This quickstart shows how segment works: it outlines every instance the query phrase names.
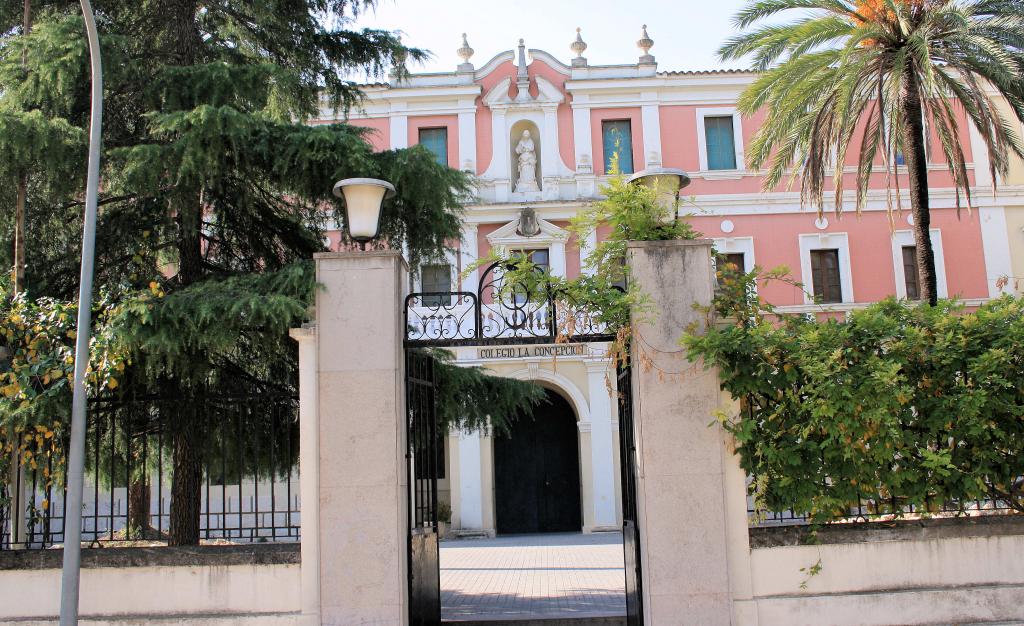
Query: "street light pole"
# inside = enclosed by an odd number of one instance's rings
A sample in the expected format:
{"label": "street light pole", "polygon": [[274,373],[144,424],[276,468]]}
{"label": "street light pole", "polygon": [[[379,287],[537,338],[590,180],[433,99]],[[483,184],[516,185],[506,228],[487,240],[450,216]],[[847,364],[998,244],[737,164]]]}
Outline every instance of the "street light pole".
{"label": "street light pole", "polygon": [[85,373],[89,358],[91,307],[99,175],[103,96],[101,57],[94,15],[89,0],[80,0],[86,29],[90,54],[92,83],[90,132],[84,224],[75,358],[71,434],[67,479],[67,495],[64,525],[64,541],[60,617],[60,626],[77,626],[78,620],[81,543],[81,522],[83,493],[86,417]]}

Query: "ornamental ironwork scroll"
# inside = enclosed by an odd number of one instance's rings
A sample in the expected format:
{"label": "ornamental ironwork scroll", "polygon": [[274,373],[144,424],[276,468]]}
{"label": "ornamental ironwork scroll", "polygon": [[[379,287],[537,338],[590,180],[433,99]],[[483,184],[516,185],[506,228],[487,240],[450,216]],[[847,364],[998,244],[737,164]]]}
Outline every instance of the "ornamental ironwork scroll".
{"label": "ornamental ironwork scroll", "polygon": [[610,338],[606,325],[598,320],[593,312],[573,304],[565,293],[559,293],[540,268],[534,268],[534,275],[515,273],[515,262],[504,260],[492,263],[483,270],[476,293],[465,291],[411,293],[405,300],[406,343],[412,345],[465,345],[495,343],[526,343],[568,341],[604,341]]}

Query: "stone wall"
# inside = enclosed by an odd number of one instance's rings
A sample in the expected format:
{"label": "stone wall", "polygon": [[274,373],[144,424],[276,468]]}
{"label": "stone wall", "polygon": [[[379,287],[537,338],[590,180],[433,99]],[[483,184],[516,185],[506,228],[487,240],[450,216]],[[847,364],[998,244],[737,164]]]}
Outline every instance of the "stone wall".
{"label": "stone wall", "polygon": [[[189,626],[210,626],[233,623],[299,625],[300,593],[299,544],[266,544],[246,546],[205,546],[193,548],[108,548],[83,550],[80,606],[81,622],[89,624],[149,624],[158,619]],[[59,611],[62,549],[0,552],[0,623],[37,624],[56,624]]]}
{"label": "stone wall", "polygon": [[[758,529],[751,531],[751,570],[756,616],[736,622],[742,624],[802,626],[806,625],[865,626],[889,624],[1018,623],[1024,618],[1024,520],[1018,516],[850,525],[823,528],[813,540],[803,528]],[[820,563],[820,569],[813,576],[810,571]]]}

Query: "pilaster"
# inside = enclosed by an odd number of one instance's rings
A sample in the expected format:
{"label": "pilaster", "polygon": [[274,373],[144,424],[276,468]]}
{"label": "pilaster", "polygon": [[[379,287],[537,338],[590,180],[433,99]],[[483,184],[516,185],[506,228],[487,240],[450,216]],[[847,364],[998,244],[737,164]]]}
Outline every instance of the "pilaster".
{"label": "pilaster", "polygon": [[727,437],[713,417],[721,402],[718,374],[688,360],[679,345],[679,336],[692,324],[702,329],[707,319],[693,305],[708,305],[713,297],[712,240],[631,242],[627,250],[632,279],[648,300],[654,312],[634,315],[633,361],[646,363],[632,371],[637,464],[637,497],[642,566],[645,622],[651,626],[664,624],[713,626],[734,624],[733,599],[743,591],[733,587],[734,577],[749,566],[749,548],[738,528],[746,525],[745,508],[735,505],[737,476],[742,476]]}
{"label": "pilaster", "polygon": [[[316,367],[317,447],[301,449],[303,469],[311,458],[318,464],[317,496],[303,502],[319,502],[318,531],[314,536],[319,546],[320,624],[329,625],[364,623],[400,625],[408,621],[407,575],[408,495],[402,304],[408,285],[408,268],[398,251],[329,253],[315,255],[318,289],[316,297]],[[303,531],[303,543],[312,538]]]}

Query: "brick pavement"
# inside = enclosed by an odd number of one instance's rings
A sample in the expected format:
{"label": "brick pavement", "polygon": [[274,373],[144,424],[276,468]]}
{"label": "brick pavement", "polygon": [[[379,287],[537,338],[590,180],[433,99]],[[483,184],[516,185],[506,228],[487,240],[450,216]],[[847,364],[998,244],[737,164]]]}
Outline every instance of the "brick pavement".
{"label": "brick pavement", "polygon": [[625,614],[622,537],[620,533],[556,534],[510,536],[491,539],[463,539],[442,541],[440,552],[440,569],[442,616],[445,621],[496,619],[532,619],[612,616]]}

